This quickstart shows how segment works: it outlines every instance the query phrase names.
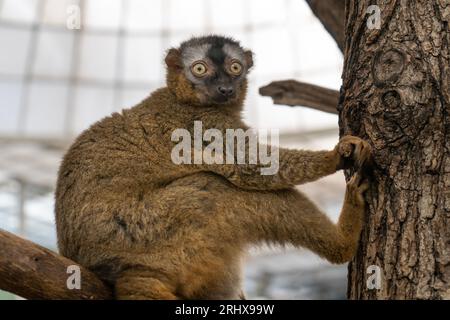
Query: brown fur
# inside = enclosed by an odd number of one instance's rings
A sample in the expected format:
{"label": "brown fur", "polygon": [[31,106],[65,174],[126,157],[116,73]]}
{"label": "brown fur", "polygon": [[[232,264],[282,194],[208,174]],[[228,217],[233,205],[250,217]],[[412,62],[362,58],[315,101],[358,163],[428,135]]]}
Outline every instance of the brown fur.
{"label": "brown fur", "polygon": [[58,243],[61,253],[87,267],[112,284],[118,299],[237,299],[241,297],[241,260],[248,245],[264,242],[284,244],[289,243],[307,248],[334,263],[343,263],[352,258],[356,249],[361,228],[364,205],[362,194],[367,187],[355,177],[349,182],[339,222],[336,226],[321,211],[293,186],[331,174],[341,167],[344,159],[352,157],[361,162],[370,157],[370,147],[357,137],[344,137],[332,151],[312,151],[280,149],[280,172],[272,176],[259,175],[258,165],[175,165],[169,157],[174,144],[171,140],[172,131],[177,128],[193,129],[193,120],[202,120],[204,129],[246,128],[239,116],[245,95],[245,81],[237,103],[217,106],[200,104],[195,91],[178,68],[168,69],[168,87],[157,90],[140,104],[121,113],[115,113],[96,123],[78,137],[65,156],[60,168],[56,194],[56,216]]}

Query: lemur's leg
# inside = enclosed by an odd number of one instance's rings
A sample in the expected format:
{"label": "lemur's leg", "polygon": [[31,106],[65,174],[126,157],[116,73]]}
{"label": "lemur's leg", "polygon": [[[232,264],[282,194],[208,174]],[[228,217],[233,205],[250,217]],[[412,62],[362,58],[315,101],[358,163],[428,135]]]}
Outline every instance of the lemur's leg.
{"label": "lemur's leg", "polygon": [[134,210],[133,220],[128,216],[121,217],[121,223],[127,231],[139,229],[133,235],[133,240],[126,240],[130,248],[125,255],[121,252],[120,269],[126,269],[116,277],[115,290],[117,299],[240,299],[241,277],[241,258],[244,252],[245,243],[234,235],[239,233],[234,227],[235,221],[230,211],[230,204],[237,189],[222,177],[211,173],[200,173],[181,178],[143,197],[142,203],[123,203],[126,208]]}
{"label": "lemur's leg", "polygon": [[[245,191],[234,186],[223,178],[214,174],[202,173],[182,178],[171,184],[155,196],[164,206],[152,213],[169,220],[175,216],[171,213],[178,212],[178,219],[167,221],[167,229],[173,224],[179,231],[171,235],[166,232],[166,227],[160,231],[170,249],[175,251],[163,255],[168,259],[165,263],[168,274],[159,279],[154,270],[159,270],[153,264],[158,262],[154,258],[144,259],[148,265],[129,269],[120,274],[115,283],[115,294],[117,299],[164,299],[222,297],[240,297],[239,256],[245,244],[257,242],[291,243],[297,246],[305,247],[334,263],[342,263],[351,259],[356,249],[361,228],[364,205],[362,194],[367,187],[366,183],[360,183],[356,176],[349,181],[341,215],[337,226],[302,194],[294,189],[274,191]],[[138,253],[136,259],[128,258],[131,264],[143,255]],[[148,225],[148,230],[152,230],[152,226]]]}
{"label": "lemur's leg", "polygon": [[344,136],[332,151],[317,151],[286,149],[279,148],[279,157],[278,170],[273,173],[275,174],[261,175],[261,168],[270,166],[261,164],[209,165],[204,165],[198,169],[208,171],[212,171],[222,176],[235,185],[246,190],[278,190],[313,181],[325,176],[329,175],[341,169],[348,168],[354,164],[360,168],[365,162],[370,162],[372,153],[370,145],[365,141],[357,137],[351,136]]}
{"label": "lemur's leg", "polygon": [[266,241],[285,244],[290,243],[296,246],[305,247],[333,263],[343,263],[350,260],[355,255],[362,226],[365,203],[362,195],[368,187],[366,182],[362,183],[356,174],[348,183],[344,202],[338,223],[336,225],[305,196],[296,190],[288,190],[273,192],[250,192],[240,200],[242,207],[246,212],[240,215],[245,222],[245,226],[240,227],[248,230],[249,241]]}
{"label": "lemur's leg", "polygon": [[131,271],[120,276],[116,281],[114,287],[115,298],[119,300],[174,300],[178,299],[174,292],[174,288],[170,288],[167,283],[165,283],[158,279],[137,271]]}

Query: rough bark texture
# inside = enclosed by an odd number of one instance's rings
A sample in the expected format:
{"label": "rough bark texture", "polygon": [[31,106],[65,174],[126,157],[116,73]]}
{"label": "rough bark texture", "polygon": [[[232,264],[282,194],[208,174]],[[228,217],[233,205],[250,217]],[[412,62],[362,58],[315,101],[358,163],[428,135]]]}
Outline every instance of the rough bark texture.
{"label": "rough bark texture", "polygon": [[[446,0],[406,0],[376,1],[381,10],[381,30],[370,30],[366,25],[366,8],[375,2],[368,0],[346,0],[346,35],[342,93],[339,107],[341,135],[350,134],[366,138],[374,146],[376,166],[374,172],[374,181],[366,197],[369,207],[358,254],[349,266],[349,282],[348,297],[354,299],[450,299],[450,85],[449,38],[450,2]],[[380,267],[383,275],[380,289],[368,289],[366,284],[368,278],[367,269],[371,264]]]}
{"label": "rough bark texture", "polygon": [[337,106],[339,99],[339,92],[334,90],[314,85],[293,80],[284,80],[282,81],[275,81],[259,89],[259,93],[263,96],[270,96],[275,104],[278,104],[292,106],[303,106],[319,110],[330,113],[337,114]]}
{"label": "rough bark texture", "polygon": [[341,51],[343,51],[344,45],[344,31],[345,9],[345,0],[306,0],[306,1],[317,18],[321,21],[325,28],[335,40],[337,44]]}
{"label": "rough bark texture", "polygon": [[68,289],[66,283],[70,274],[67,273],[67,267],[71,265],[80,265],[47,249],[5,231],[0,230],[0,289],[8,291],[28,299],[110,299],[112,296],[111,290],[91,272],[80,266],[81,276],[81,289]]}

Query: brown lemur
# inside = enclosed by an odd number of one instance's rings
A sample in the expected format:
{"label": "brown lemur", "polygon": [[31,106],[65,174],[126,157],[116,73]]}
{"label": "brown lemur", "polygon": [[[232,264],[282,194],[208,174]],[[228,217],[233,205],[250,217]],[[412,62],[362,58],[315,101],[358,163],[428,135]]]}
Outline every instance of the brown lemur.
{"label": "brown lemur", "polygon": [[366,163],[371,158],[371,149],[368,143],[356,137],[344,136],[332,151],[315,151],[279,149],[279,170],[273,175],[261,175],[262,164],[179,164],[172,162],[171,153],[175,143],[171,138],[175,129],[184,128],[192,132],[194,121],[202,121],[203,128],[230,129],[247,129],[240,116],[247,89],[247,74],[253,65],[252,52],[244,50],[237,41],[220,36],[208,36],[191,39],[168,51],[165,61],[167,66],[167,86],[157,90],[136,106],[111,115],[97,122],[79,136],[65,155],[59,171],[55,204],[58,244],[61,254],[89,268],[112,287],[117,299],[236,299],[241,297],[241,261],[249,245],[263,243],[288,244],[309,249],[333,263],[344,263],[352,258],[356,250],[363,221],[364,203],[363,194],[369,185],[356,174],[348,182],[344,202],[338,223],[334,223],[294,186],[315,180],[349,166]]}

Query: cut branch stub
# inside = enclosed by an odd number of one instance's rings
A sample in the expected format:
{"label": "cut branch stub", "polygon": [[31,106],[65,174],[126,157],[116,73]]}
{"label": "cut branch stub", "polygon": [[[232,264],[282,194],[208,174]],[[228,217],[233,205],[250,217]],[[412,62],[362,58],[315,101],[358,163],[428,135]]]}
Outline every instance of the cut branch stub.
{"label": "cut branch stub", "polygon": [[339,93],[338,91],[314,85],[293,80],[285,80],[281,81],[275,81],[259,89],[259,93],[264,96],[268,96],[272,98],[275,104],[294,106],[303,106],[334,114],[338,114],[337,108],[339,97]]}

